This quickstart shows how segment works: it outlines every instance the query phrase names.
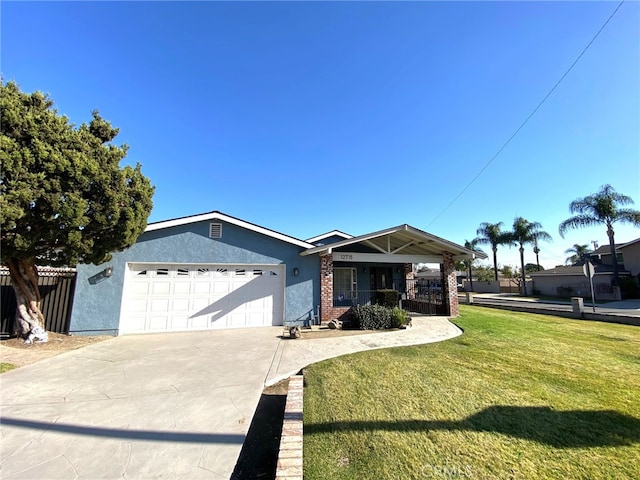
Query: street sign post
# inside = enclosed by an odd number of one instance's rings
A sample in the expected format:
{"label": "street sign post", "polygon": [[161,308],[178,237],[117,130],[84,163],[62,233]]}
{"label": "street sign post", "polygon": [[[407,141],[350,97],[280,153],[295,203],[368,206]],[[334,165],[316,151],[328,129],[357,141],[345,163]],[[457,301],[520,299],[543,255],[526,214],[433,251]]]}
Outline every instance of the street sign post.
{"label": "street sign post", "polygon": [[593,284],[593,278],[595,274],[595,270],[593,265],[588,259],[583,266],[583,274],[589,278],[591,296],[592,300],[592,305],[593,311],[595,314],[595,304]]}

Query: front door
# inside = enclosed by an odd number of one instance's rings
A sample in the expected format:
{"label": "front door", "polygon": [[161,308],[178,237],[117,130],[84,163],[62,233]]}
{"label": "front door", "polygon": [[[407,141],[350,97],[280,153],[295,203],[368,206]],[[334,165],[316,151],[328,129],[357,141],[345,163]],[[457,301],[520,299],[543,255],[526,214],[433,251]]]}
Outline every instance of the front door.
{"label": "front door", "polygon": [[391,267],[370,267],[370,290],[374,291],[384,289],[393,289],[393,271]]}

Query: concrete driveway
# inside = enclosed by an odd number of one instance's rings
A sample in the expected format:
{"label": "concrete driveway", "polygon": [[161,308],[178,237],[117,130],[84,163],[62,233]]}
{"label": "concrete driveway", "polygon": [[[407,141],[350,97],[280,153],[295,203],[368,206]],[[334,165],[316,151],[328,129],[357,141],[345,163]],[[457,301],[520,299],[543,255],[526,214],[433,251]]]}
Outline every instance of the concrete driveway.
{"label": "concrete driveway", "polygon": [[229,479],[234,467],[265,383],[273,383],[294,373],[306,365],[325,358],[368,349],[439,341],[459,335],[461,331],[444,318],[425,317],[414,320],[415,327],[410,330],[314,340],[284,340],[279,337],[283,328],[277,327],[117,337],[82,349],[68,352],[0,375],[2,430],[0,450],[2,460],[0,474],[1,479],[138,479],[159,478],[182,479]]}

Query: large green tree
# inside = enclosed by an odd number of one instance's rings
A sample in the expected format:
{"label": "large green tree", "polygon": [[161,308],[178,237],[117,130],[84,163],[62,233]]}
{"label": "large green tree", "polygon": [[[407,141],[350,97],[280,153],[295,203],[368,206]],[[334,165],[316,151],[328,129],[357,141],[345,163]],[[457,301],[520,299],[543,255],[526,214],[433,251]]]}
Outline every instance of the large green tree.
{"label": "large green tree", "polygon": [[17,300],[16,332],[24,336],[44,328],[44,318],[40,308],[37,265],[56,266],[74,266],[79,263],[101,263],[110,259],[112,252],[122,250],[132,245],[144,230],[151,210],[154,188],[142,173],[140,165],[120,167],[120,162],[126,157],[128,146],[112,144],[119,131],[94,111],[90,122],[76,127],[54,109],[52,99],[40,92],[28,94],[21,91],[15,82],[0,84],[0,160],[2,164],[0,175],[0,200],[1,260],[9,269]]}
{"label": "large green tree", "polygon": [[545,270],[543,266],[542,268],[538,263],[534,264],[532,263],[529,263],[525,264],[525,274],[530,274],[536,272]]}
{"label": "large green tree", "polygon": [[491,282],[494,276],[494,272],[492,267],[474,265],[473,269],[473,273],[478,281],[483,282]]}
{"label": "large green tree", "polygon": [[502,245],[508,242],[507,232],[502,232],[501,229],[504,223],[500,222],[494,224],[485,222],[482,222],[476,232],[477,236],[477,244],[486,244],[491,245],[493,254],[494,272],[495,281],[499,280],[498,279],[497,250],[499,245]]}
{"label": "large green tree", "polygon": [[539,253],[538,244],[539,241],[551,241],[551,236],[542,229],[542,225],[538,222],[531,222],[522,217],[515,217],[512,231],[508,233],[508,237],[511,241],[519,246],[520,259],[521,265],[521,272],[523,272],[522,293],[525,297],[527,294],[527,289],[526,282],[524,278],[525,271],[524,254],[524,245],[529,244],[534,245],[534,252]]}
{"label": "large green tree", "polygon": [[614,285],[619,286],[619,269],[615,249],[615,233],[612,225],[617,222],[630,224],[636,227],[640,227],[640,211],[622,207],[633,204],[631,197],[618,193],[610,184],[604,184],[599,192],[573,201],[569,205],[570,213],[576,214],[559,224],[559,232],[562,238],[568,230],[602,225],[606,226],[614,272]]}

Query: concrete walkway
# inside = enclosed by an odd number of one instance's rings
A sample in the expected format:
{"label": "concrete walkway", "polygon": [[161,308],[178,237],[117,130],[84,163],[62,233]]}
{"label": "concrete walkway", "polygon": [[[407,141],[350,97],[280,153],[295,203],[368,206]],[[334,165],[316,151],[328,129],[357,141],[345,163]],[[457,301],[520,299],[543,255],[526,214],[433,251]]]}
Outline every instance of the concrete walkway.
{"label": "concrete walkway", "polygon": [[280,339],[281,327],[118,337],[40,361],[0,375],[2,430],[0,443],[1,479],[139,479],[160,478],[183,479],[230,479],[264,385],[275,383],[311,363],[334,356],[370,349],[435,342],[458,336],[461,331],[445,318],[421,317],[414,320],[414,327],[409,330],[332,338],[301,340]]}
{"label": "concrete walkway", "polygon": [[443,317],[414,316],[412,328],[387,332],[332,338],[294,340],[284,339],[278,346],[274,360],[266,378],[265,385],[270,385],[295,374],[307,365],[330,358],[366,350],[431,343],[446,340],[462,334],[460,329]]}

